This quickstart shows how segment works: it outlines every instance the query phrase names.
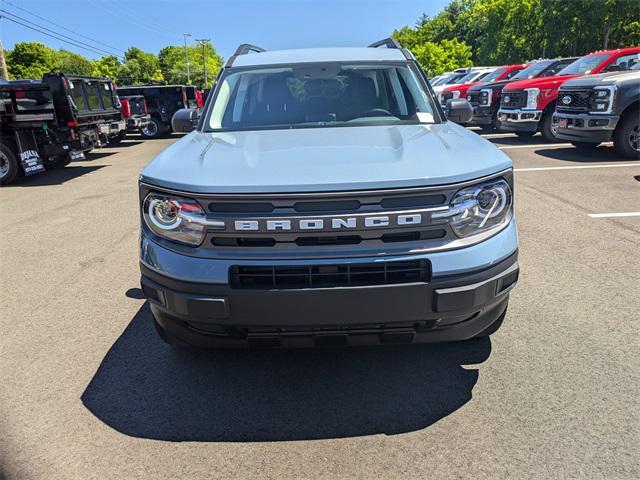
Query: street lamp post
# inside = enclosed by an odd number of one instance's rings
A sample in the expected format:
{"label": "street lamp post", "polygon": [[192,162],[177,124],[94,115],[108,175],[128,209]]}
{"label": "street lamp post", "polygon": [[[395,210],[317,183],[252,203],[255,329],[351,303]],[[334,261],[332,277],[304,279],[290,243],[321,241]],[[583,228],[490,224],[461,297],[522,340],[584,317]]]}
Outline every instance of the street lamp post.
{"label": "street lamp post", "polygon": [[187,79],[187,84],[190,84],[190,72],[189,61],[187,43],[187,37],[193,36],[189,33],[183,33],[184,41],[185,54],[186,58]]}
{"label": "street lamp post", "polygon": [[210,41],[210,39],[196,39],[196,41],[200,43],[202,47],[203,63],[204,88],[208,88],[208,83],[206,65],[206,43]]}

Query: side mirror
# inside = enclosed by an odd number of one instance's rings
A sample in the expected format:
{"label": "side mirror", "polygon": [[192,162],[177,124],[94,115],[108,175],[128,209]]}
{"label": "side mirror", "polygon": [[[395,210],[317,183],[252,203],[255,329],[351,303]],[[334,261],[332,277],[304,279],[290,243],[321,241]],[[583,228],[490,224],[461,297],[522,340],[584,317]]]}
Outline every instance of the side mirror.
{"label": "side mirror", "polygon": [[199,118],[199,114],[197,109],[193,108],[186,108],[176,111],[174,114],[171,121],[173,132],[184,133],[190,132],[196,128]]}
{"label": "side mirror", "polygon": [[472,119],[473,115],[473,108],[469,102],[465,99],[449,99],[446,103],[446,107],[445,111],[448,119],[458,124],[467,123]]}

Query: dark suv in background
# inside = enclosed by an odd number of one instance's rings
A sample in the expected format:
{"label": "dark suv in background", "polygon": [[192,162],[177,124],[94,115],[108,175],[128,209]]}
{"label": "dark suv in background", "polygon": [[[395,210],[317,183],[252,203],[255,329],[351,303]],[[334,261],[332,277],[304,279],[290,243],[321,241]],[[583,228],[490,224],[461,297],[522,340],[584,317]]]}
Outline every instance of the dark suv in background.
{"label": "dark suv in background", "polygon": [[[156,138],[171,132],[171,120],[174,113],[179,110],[190,107],[188,87],[181,85],[154,85],[150,86],[131,86],[119,87],[117,92],[119,96],[124,97],[135,95],[140,95],[144,96],[150,118],[147,124],[139,130],[141,135],[146,138]],[[194,102],[197,102],[194,92]]]}

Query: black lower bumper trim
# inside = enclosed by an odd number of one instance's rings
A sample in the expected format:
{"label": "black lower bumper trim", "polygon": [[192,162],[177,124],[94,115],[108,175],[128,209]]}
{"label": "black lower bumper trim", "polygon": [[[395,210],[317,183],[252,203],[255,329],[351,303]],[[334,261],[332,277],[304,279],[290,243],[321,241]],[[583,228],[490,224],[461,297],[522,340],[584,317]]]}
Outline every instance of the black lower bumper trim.
{"label": "black lower bumper trim", "polygon": [[358,337],[357,343],[367,339],[375,343],[404,342],[411,337],[411,342],[463,339],[473,336],[491,324],[505,310],[509,290],[514,287],[518,277],[517,252],[489,269],[465,274],[432,278],[430,282],[350,287],[256,290],[231,289],[228,285],[194,284],[170,279],[141,265],[143,291],[160,326],[188,344],[218,346],[228,341],[230,346],[242,346],[256,339],[277,338],[279,345],[294,343],[291,338],[310,337],[303,344],[315,344],[317,336],[327,337],[319,341],[353,344],[352,337]]}

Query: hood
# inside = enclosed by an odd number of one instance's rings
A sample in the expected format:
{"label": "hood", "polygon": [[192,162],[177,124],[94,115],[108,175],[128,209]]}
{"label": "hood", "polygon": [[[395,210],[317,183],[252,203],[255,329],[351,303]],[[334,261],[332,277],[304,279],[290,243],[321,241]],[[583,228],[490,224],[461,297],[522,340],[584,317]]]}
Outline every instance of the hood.
{"label": "hood", "polygon": [[564,83],[563,86],[570,87],[591,87],[609,85],[616,85],[620,86],[633,84],[640,85],[640,71],[626,71],[624,72],[614,72],[592,75],[588,75],[572,79]]}
{"label": "hood", "polygon": [[557,76],[541,77],[523,80],[515,81],[505,86],[503,90],[504,92],[522,90],[526,88],[539,88],[540,90],[557,88],[565,82],[570,79],[582,76],[583,75],[565,75],[563,76]]}
{"label": "hood", "polygon": [[470,87],[480,84],[482,84],[482,82],[469,82],[469,83],[453,85],[449,86],[443,90],[446,92],[456,91],[460,91],[461,98],[464,95]]}
{"label": "hood", "polygon": [[512,80],[497,80],[499,81],[494,81],[486,83],[477,82],[471,86],[468,90],[469,92],[474,91],[479,91],[482,89],[492,88],[493,89],[498,89],[502,88],[507,84],[514,81]]}
{"label": "hood", "polygon": [[331,127],[210,133],[194,131],[172,145],[147,165],[140,176],[142,182],[193,193],[269,193],[355,190],[437,185],[455,183],[485,176],[511,167],[511,160],[487,140],[451,122],[441,124],[389,126]]}

